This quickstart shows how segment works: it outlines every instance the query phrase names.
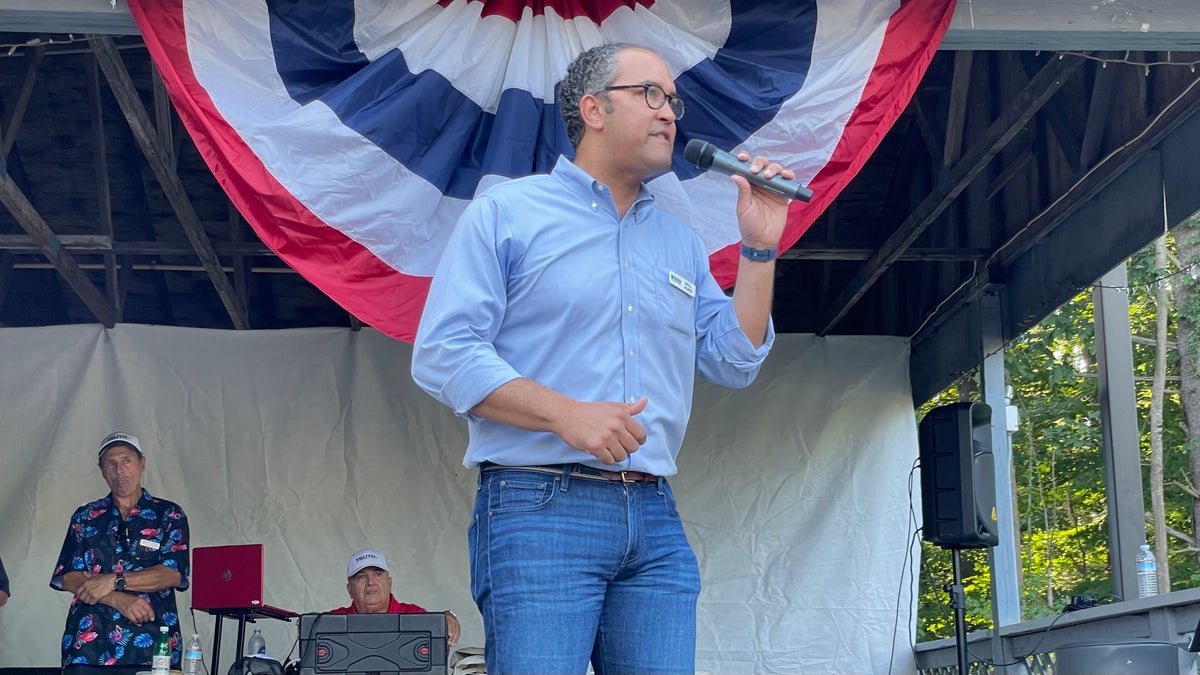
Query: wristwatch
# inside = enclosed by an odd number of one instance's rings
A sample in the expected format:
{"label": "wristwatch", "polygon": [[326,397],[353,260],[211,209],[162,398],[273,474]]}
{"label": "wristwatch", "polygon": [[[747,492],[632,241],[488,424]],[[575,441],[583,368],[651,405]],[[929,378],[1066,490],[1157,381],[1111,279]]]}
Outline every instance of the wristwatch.
{"label": "wristwatch", "polygon": [[768,248],[764,249],[751,247],[744,243],[741,243],[741,255],[750,261],[759,262],[769,262],[775,259],[778,253],[778,248]]}
{"label": "wristwatch", "polygon": [[120,591],[122,592],[126,591],[127,586],[127,582],[124,573],[117,573],[114,585],[116,591]]}

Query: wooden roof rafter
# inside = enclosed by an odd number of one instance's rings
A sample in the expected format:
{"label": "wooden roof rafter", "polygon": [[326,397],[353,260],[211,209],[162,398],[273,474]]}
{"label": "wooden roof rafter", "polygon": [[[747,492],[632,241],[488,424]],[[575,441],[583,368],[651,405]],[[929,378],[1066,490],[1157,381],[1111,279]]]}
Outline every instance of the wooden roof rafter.
{"label": "wooden roof rafter", "polygon": [[854,306],[901,255],[955,200],[958,196],[1075,72],[1079,71],[1085,60],[1082,56],[1064,56],[1050,60],[991,125],[983,139],[973,147],[947,171],[945,182],[925,198],[855,275],[823,315],[819,323],[818,335],[828,335]]}
{"label": "wooden roof rafter", "polygon": [[[94,37],[90,41],[100,67],[108,82],[143,154],[164,192],[190,243],[213,284],[235,328],[247,330],[250,326],[246,309],[226,275],[195,208],[192,204],[174,167],[173,153],[166,130],[161,133],[151,121],[129,74],[111,37]],[[161,114],[160,107],[159,125],[170,128],[169,115]]]}
{"label": "wooden roof rafter", "polygon": [[[28,235],[32,242],[76,293],[101,324],[111,328],[117,320],[117,312],[88,278],[23,191],[9,174],[8,159],[32,96],[39,68],[45,54],[46,45],[37,45],[26,54],[26,69],[21,89],[0,137],[0,200]],[[13,267],[12,255],[7,253],[1,262],[6,281]]]}
{"label": "wooden roof rafter", "polygon": [[6,166],[0,166],[0,200],[20,225],[36,243],[38,248],[58,271],[103,326],[111,328],[116,324],[116,312],[104,296],[92,283],[70,254],[66,251],[47,223],[8,173]]}

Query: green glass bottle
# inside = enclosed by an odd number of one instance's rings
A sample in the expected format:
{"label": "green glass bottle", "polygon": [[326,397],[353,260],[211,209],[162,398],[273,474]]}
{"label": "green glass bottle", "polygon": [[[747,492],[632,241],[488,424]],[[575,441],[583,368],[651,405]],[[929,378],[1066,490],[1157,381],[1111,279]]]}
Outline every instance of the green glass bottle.
{"label": "green glass bottle", "polygon": [[151,669],[152,675],[169,675],[171,659],[171,649],[170,638],[168,632],[168,627],[164,625],[159,627],[159,634],[155,642]]}

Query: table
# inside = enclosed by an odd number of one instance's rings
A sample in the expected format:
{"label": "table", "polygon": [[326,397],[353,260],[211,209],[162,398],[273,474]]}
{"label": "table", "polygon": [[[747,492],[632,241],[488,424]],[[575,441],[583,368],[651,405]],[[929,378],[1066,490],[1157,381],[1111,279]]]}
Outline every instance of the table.
{"label": "table", "polygon": [[253,623],[257,619],[276,619],[286,621],[296,618],[298,614],[290,611],[267,606],[257,607],[202,610],[215,617],[214,635],[210,675],[222,675],[218,665],[219,661],[222,624],[224,619],[231,618],[238,620],[237,646],[241,649],[245,639],[245,626],[247,622]]}

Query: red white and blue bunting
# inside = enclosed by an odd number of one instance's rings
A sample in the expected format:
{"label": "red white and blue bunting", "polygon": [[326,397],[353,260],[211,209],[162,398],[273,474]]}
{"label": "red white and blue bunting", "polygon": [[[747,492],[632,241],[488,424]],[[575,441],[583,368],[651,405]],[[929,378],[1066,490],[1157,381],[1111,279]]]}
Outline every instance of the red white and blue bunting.
{"label": "red white and blue bunting", "polygon": [[573,154],[556,104],[556,87],[568,63],[584,49],[609,40],[645,45],[663,55],[689,108],[679,127],[674,170],[650,183],[660,205],[690,223],[710,250],[712,271],[723,287],[732,284],[736,272],[738,232],[731,215],[734,190],[726,177],[701,173],[682,159],[683,146],[692,138],[708,139],[727,151],[745,149],[781,160],[816,194],[810,203],[793,203],[782,247],[792,246],[861,167],[910,100],[950,21],[954,0],[405,0],[130,0],[131,9],[182,119],[215,176],[261,239],[286,262],[355,316],[395,338],[412,340],[433,271],[456,219],[473,195],[498,181],[550,169],[559,153]]}

